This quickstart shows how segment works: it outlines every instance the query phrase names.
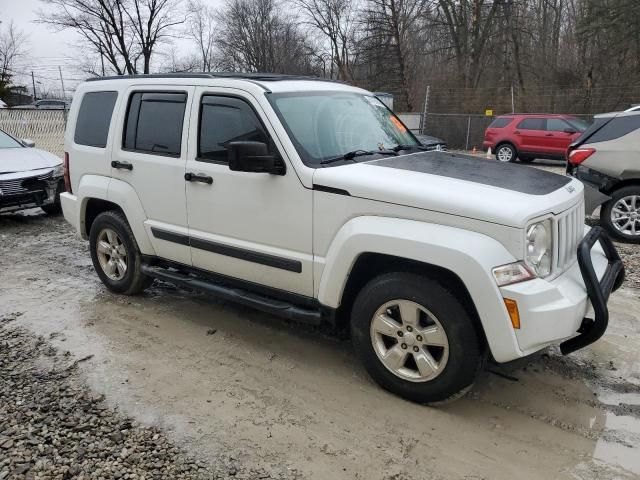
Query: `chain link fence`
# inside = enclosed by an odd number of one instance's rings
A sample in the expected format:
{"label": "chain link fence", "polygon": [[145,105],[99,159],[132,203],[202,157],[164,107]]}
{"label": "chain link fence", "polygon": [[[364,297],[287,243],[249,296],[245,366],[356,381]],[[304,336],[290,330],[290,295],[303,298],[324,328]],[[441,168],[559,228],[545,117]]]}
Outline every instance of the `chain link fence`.
{"label": "chain link fence", "polygon": [[[454,150],[470,150],[474,148],[481,149],[485,130],[496,117],[477,114],[464,114],[430,113],[423,117],[423,113],[401,113],[397,115],[413,133],[429,135],[444,140],[447,144],[448,148]],[[573,115],[590,123],[594,115]]]}
{"label": "chain link fence", "polygon": [[0,109],[0,129],[18,139],[28,139],[35,142],[36,147],[62,157],[64,149],[64,134],[66,122],[66,112],[62,110],[11,109]]}

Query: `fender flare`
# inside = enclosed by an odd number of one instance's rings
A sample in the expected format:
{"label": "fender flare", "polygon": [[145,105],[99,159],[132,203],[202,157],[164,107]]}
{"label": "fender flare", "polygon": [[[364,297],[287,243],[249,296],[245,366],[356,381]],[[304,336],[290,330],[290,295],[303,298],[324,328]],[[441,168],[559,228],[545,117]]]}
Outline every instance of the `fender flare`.
{"label": "fender flare", "polygon": [[454,227],[396,218],[367,216],[355,218],[344,224],[335,236],[326,255],[324,267],[319,284],[318,299],[321,304],[334,308],[340,305],[348,277],[359,256],[365,253],[376,253],[403,258],[446,269],[458,276],[467,289],[474,304],[494,358],[499,362],[503,358],[513,358],[513,351],[520,352],[516,337],[500,292],[492,273],[492,268],[517,261],[512,254],[500,243],[487,235]]}
{"label": "fender flare", "polygon": [[107,201],[118,205],[124,213],[132,230],[141,253],[147,255],[156,255],[144,226],[147,217],[139,198],[131,186],[125,182],[112,178],[99,175],[84,175],[80,180],[76,194],[80,200],[79,217],[80,232],[83,238],[87,239],[85,222],[87,205],[90,199],[97,199]]}

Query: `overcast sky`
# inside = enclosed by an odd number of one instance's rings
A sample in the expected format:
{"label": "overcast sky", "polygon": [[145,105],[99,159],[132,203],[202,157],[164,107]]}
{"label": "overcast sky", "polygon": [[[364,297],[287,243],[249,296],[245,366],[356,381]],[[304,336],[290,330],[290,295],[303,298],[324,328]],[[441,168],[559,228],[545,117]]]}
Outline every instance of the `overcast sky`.
{"label": "overcast sky", "polygon": [[[36,89],[44,88],[58,95],[61,91],[58,66],[61,67],[68,96],[78,83],[89,75],[78,70],[79,58],[81,51],[74,45],[79,41],[79,37],[71,31],[54,32],[50,27],[35,23],[37,16],[36,12],[41,9],[46,11],[45,5],[39,0],[0,0],[0,28],[6,28],[7,24],[13,20],[17,27],[28,35],[28,54],[21,59],[15,69],[20,74],[16,76],[15,83],[27,85],[31,94],[31,74],[33,70],[36,81]],[[178,56],[186,55],[191,47],[189,42],[183,39],[176,38],[174,44]],[[218,6],[223,0],[207,0],[210,4]]]}

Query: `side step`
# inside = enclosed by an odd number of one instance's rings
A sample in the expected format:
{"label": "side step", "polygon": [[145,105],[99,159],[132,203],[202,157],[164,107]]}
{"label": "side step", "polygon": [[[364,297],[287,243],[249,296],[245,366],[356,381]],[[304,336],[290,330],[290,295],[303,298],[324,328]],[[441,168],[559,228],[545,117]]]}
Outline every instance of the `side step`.
{"label": "side step", "polygon": [[322,322],[322,316],[320,310],[305,308],[290,303],[254,293],[240,288],[232,287],[203,278],[155,266],[142,264],[141,271],[146,275],[181,286],[205,292],[219,298],[247,306],[271,314],[299,322],[319,326]]}

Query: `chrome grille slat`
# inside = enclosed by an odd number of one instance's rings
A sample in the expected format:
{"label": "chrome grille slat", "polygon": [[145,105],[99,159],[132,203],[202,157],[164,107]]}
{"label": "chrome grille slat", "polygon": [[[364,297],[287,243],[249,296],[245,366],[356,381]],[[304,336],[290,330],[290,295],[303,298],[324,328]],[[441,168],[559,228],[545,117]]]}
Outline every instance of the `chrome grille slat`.
{"label": "chrome grille slat", "polygon": [[52,172],[50,172],[45,174],[41,175],[27,177],[23,177],[14,179],[0,180],[0,190],[2,193],[2,195],[10,195],[17,194],[26,193],[30,191],[29,189],[22,186],[22,182],[30,180],[35,181],[44,181],[52,179]]}

